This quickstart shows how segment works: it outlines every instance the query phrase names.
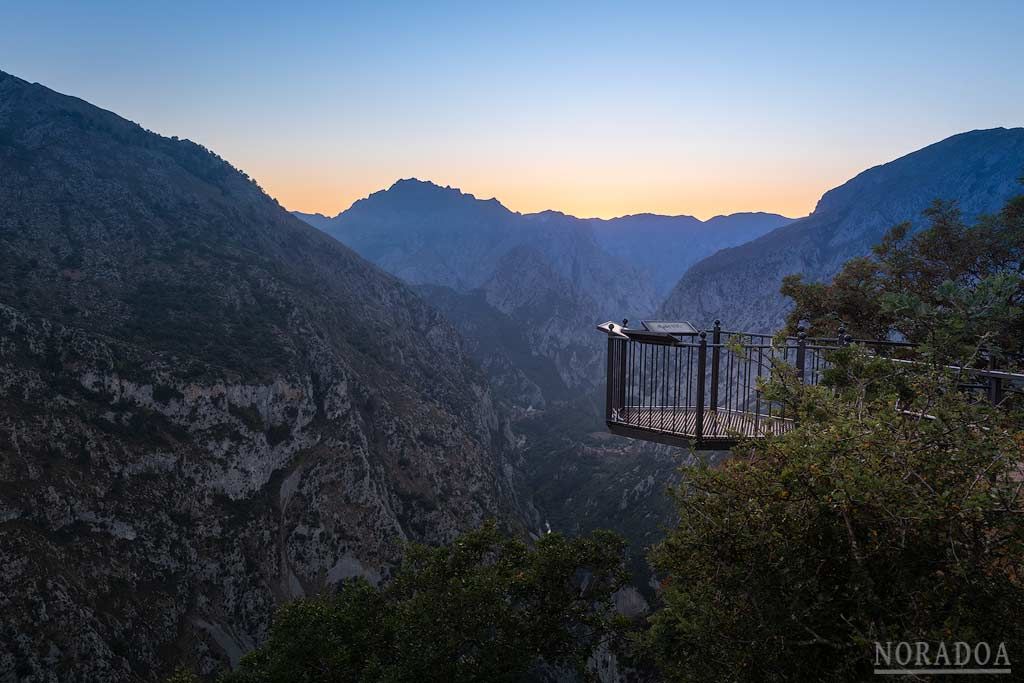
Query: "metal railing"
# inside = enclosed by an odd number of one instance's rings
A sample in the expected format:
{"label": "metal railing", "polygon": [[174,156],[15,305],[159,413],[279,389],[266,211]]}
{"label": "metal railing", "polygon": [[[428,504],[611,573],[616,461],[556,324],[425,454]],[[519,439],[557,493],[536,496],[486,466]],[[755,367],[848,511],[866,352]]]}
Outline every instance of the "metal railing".
{"label": "metal railing", "polygon": [[[729,447],[741,437],[777,435],[795,426],[795,417],[784,403],[767,399],[762,387],[774,371],[788,367],[803,385],[820,385],[831,363],[832,352],[854,342],[871,348],[874,353],[907,363],[915,361],[899,358],[914,348],[909,343],[851,339],[842,328],[836,338],[809,338],[801,331],[797,336],[782,338],[761,334],[723,330],[718,320],[709,332],[673,334],[606,323],[598,328],[608,335],[606,398],[606,422],[612,431],[623,435],[675,444],[688,442],[698,447]],[[1019,393],[1024,376],[992,370],[956,369],[963,373],[962,388],[975,392],[997,405],[1010,393]]]}

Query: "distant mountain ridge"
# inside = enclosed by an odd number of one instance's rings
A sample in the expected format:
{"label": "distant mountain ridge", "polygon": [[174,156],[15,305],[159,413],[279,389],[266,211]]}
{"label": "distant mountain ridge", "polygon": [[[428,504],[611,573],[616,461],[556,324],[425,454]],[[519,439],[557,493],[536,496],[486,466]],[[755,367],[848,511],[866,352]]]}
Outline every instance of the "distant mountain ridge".
{"label": "distant mountain ridge", "polygon": [[367,258],[410,284],[431,284],[447,286],[459,291],[469,291],[482,285],[493,274],[501,258],[515,246],[534,246],[553,268],[575,288],[611,299],[617,305],[629,303],[653,310],[654,299],[645,276],[601,249],[587,221],[553,212],[525,215],[510,211],[496,199],[482,200],[460,190],[415,179],[404,179],[357,202],[336,217],[324,220],[319,214],[295,214],[348,245]]}
{"label": "distant mountain ridge", "polygon": [[1000,128],[964,132],[863,172],[822,196],[812,214],[739,246],[719,251],[690,267],[663,303],[659,315],[704,324],[718,318],[731,329],[771,332],[782,323],[789,305],[777,292],[784,276],[798,272],[810,281],[823,281],[834,275],[849,258],[866,255],[890,227],[908,220],[917,229],[923,226],[923,212],[934,199],[955,200],[967,219],[999,210],[1005,200],[1020,190],[1018,180],[1024,173],[1024,128]]}
{"label": "distant mountain ridge", "polygon": [[320,213],[305,213],[298,211],[291,211],[292,214],[312,226],[322,230],[329,224],[330,218]]}
{"label": "distant mountain ridge", "polygon": [[721,249],[741,244],[790,223],[795,219],[771,213],[752,212],[716,216],[705,221],[687,215],[667,216],[652,214],[637,214],[607,220],[589,219],[598,241],[606,250],[631,264],[644,270],[651,279],[659,298],[664,298],[682,275],[691,265]]}
{"label": "distant mountain ridge", "polygon": [[[527,215],[512,212],[495,199],[482,200],[456,189],[408,178],[354,203],[350,209],[331,219],[297,214],[387,271],[415,286],[446,287],[459,296],[481,291],[482,297],[445,296],[447,306],[469,306],[460,312],[449,309],[455,320],[467,321],[483,300],[499,314],[512,315],[524,328],[530,351],[552,359],[563,383],[569,387],[592,387],[598,379],[596,372],[602,347],[592,328],[610,315],[645,315],[655,311],[658,301],[646,275],[601,248],[588,222],[555,212]],[[510,377],[492,377],[499,384],[512,384]],[[490,368],[503,367],[502,363],[492,362]]]}
{"label": "distant mountain ridge", "polygon": [[[767,213],[734,214],[701,221],[693,217],[641,214],[613,219],[582,219],[554,210],[528,214],[512,212],[495,199],[482,200],[457,189],[415,179],[404,179],[359,201],[334,218],[293,211],[296,216],[338,239],[381,267],[412,285],[446,287],[463,296],[482,288],[485,300],[501,312],[532,326],[528,335],[533,351],[553,359],[566,386],[593,386],[601,348],[593,333],[593,324],[614,317],[646,317],[654,312],[666,292],[690,264],[724,246],[737,244],[788,222],[789,218]],[[479,312],[479,299],[446,296],[447,306],[466,305]],[[468,310],[455,315],[456,320],[467,320]]]}
{"label": "distant mountain ridge", "polygon": [[[523,228],[521,222],[557,227],[586,241],[591,237],[607,255],[627,268],[621,277],[637,272],[644,283],[652,285],[654,297],[660,301],[690,265],[720,249],[740,244],[795,220],[781,215],[763,212],[746,212],[715,216],[705,221],[686,215],[633,214],[610,219],[580,218],[555,210],[524,214],[508,210],[496,199],[482,200],[454,188],[412,178],[397,181],[389,188],[372,194],[334,217],[297,211],[292,213],[309,224],[331,234],[399,277],[416,284],[424,280],[466,291],[480,284],[479,272],[488,270],[495,262],[488,258],[474,264],[479,270],[468,270],[438,253],[444,246],[426,245],[428,239],[468,239],[469,231],[456,228],[447,232],[435,224],[410,233],[406,229],[418,219],[408,213],[394,210],[386,221],[372,214],[380,211],[379,201],[389,194],[411,197],[408,208],[430,213],[457,209],[459,201],[482,202],[502,208],[491,213],[480,211],[478,227],[489,239],[495,253],[527,241],[539,247],[537,240],[550,240],[557,235]],[[404,254],[398,241],[399,234],[410,240]],[[372,230],[392,231],[390,243]],[[446,262],[429,270],[425,264],[432,259]],[[424,247],[424,252],[407,249],[414,244]],[[497,234],[504,229],[512,231],[507,235]]]}

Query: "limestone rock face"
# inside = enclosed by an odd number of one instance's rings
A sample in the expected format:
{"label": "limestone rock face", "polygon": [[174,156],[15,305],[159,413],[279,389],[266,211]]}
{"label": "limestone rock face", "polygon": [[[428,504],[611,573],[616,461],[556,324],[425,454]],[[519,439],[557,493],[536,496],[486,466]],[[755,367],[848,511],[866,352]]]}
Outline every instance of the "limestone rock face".
{"label": "limestone rock face", "polygon": [[263,638],[274,606],[358,574],[376,581],[389,575],[407,540],[440,543],[491,516],[518,530],[538,524],[532,505],[518,494],[520,456],[480,369],[467,362],[460,337],[448,322],[403,284],[286,212],[249,178],[197,144],[160,137],[107,112],[0,72],[0,673],[0,680],[82,681],[160,680],[172,661],[189,661],[205,672],[234,661]]}
{"label": "limestone rock face", "polygon": [[740,246],[722,250],[690,267],[661,307],[661,316],[707,324],[719,317],[728,329],[773,332],[783,322],[789,306],[778,292],[783,276],[802,273],[809,282],[830,279],[850,258],[867,255],[889,228],[909,220],[917,229],[924,226],[923,212],[934,199],[955,200],[968,220],[1000,209],[1006,199],[1022,190],[1018,180],[1024,172],[1024,128],[1002,128],[961,133],[885,164],[867,170],[823,196],[812,214]]}

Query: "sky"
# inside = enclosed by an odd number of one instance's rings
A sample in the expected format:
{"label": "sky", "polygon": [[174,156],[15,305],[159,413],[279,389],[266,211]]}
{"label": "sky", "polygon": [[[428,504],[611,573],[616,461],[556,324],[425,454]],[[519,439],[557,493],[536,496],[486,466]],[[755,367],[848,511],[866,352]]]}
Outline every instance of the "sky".
{"label": "sky", "polygon": [[456,187],[523,212],[556,209],[580,216],[608,217],[641,212],[708,216],[760,209],[797,217],[811,212],[820,194],[865,170],[967,129],[1024,126],[1024,2],[825,2],[517,3],[173,2],[52,2],[45,0],[0,0],[0,69],[101,106],[159,133],[192,139],[212,149],[255,178],[267,192],[289,209],[333,215],[400,178],[416,177]]}

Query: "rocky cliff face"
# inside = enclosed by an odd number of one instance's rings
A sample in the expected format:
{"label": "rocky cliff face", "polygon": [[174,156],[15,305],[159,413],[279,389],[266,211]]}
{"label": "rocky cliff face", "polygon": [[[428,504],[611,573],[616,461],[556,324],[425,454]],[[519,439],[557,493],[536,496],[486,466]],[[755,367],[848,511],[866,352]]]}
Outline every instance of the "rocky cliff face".
{"label": "rocky cliff face", "polygon": [[552,360],[563,383],[570,388],[592,387],[603,381],[602,368],[604,344],[593,328],[604,309],[589,292],[579,289],[558,274],[534,247],[522,246],[509,251],[499,262],[495,272],[482,288],[487,302],[521,327],[532,353]]}
{"label": "rocky cliff face", "polygon": [[158,679],[170,662],[184,657],[205,671],[235,659],[263,637],[274,605],[355,575],[386,577],[407,538],[438,543],[492,515],[517,528],[537,523],[528,503],[516,497],[517,456],[480,371],[467,363],[456,330],[404,285],[284,211],[248,178],[194,143],[162,138],[112,114],[0,72],[0,633],[0,680],[46,681]]}
{"label": "rocky cliff face", "polygon": [[999,129],[962,133],[863,173],[824,195],[811,215],[745,244],[721,251],[697,263],[684,275],[662,306],[661,316],[704,323],[719,317],[728,328],[767,332],[774,331],[783,321],[789,305],[778,293],[783,276],[800,272],[809,281],[828,280],[850,258],[866,255],[889,228],[907,220],[921,227],[923,210],[935,199],[956,200],[967,219],[998,210],[1009,196],[1020,190],[1016,180],[1024,173],[1024,128]]}
{"label": "rocky cliff face", "polygon": [[516,416],[544,409],[553,402],[567,401],[573,396],[552,359],[533,351],[530,336],[533,332],[520,321],[494,308],[487,300],[486,292],[480,289],[467,293],[460,293],[446,287],[422,285],[414,288],[456,326],[463,339],[466,353],[478,362],[489,378],[493,392],[509,414]]}

